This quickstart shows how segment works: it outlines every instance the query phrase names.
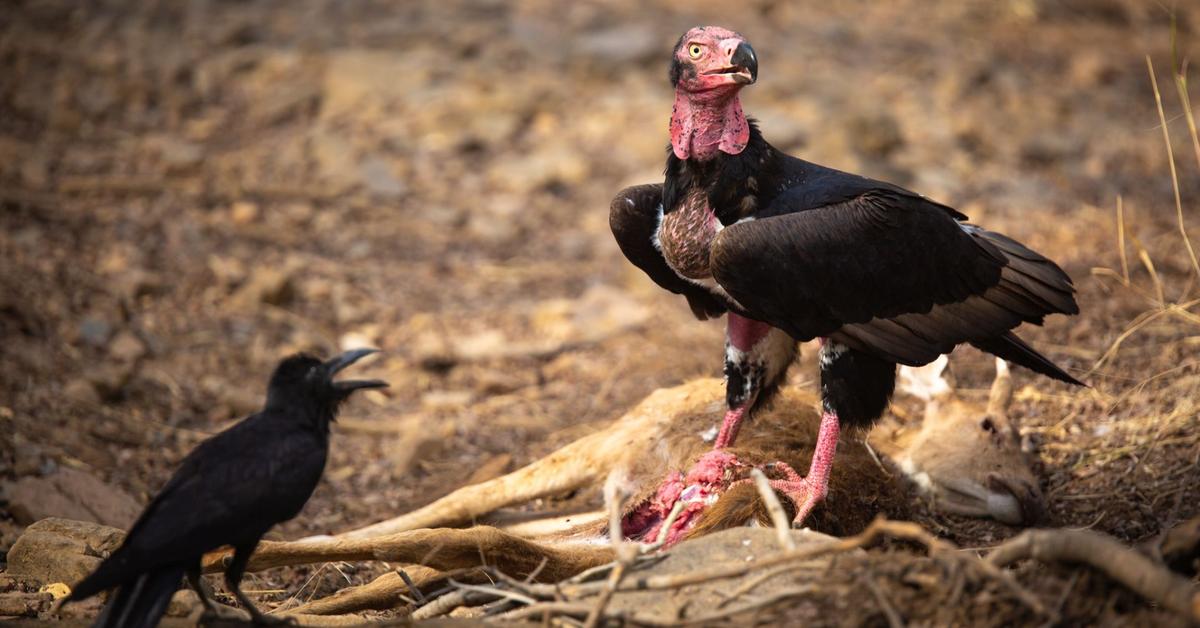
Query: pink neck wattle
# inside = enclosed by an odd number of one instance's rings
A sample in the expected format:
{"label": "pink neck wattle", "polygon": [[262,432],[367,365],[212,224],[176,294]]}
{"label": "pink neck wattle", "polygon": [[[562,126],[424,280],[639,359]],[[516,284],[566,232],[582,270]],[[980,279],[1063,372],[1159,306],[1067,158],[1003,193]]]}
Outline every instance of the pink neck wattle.
{"label": "pink neck wattle", "polygon": [[713,158],[718,151],[733,155],[740,154],[749,142],[749,126],[736,93],[724,97],[705,94],[691,94],[677,89],[670,126],[671,144],[676,157],[686,160],[692,158],[703,161]]}

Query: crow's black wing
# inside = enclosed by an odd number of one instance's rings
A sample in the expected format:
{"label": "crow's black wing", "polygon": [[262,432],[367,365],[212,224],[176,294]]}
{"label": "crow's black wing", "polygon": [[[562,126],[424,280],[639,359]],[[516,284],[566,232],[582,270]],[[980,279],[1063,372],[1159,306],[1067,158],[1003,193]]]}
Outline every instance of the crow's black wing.
{"label": "crow's black wing", "polygon": [[629,261],[646,273],[657,285],[671,292],[685,296],[694,315],[701,320],[717,317],[727,311],[724,303],[705,288],[687,281],[674,272],[667,263],[660,250],[655,246],[654,241],[661,218],[662,184],[647,184],[624,188],[614,198],[610,206],[610,227],[620,248]]}
{"label": "crow's black wing", "polygon": [[195,562],[203,552],[234,542],[257,538],[276,523],[292,518],[303,507],[321,477],[327,453],[319,437],[311,431],[297,429],[294,422],[261,413],[202,443],[191,452],[127,534],[125,542],[97,571],[75,587],[72,598],[79,599],[119,584],[143,572],[166,565]]}
{"label": "crow's black wing", "polygon": [[1023,322],[1040,323],[1047,313],[1077,313],[1070,279],[1055,264],[1006,237],[957,221],[945,207],[898,189],[872,189],[848,200],[816,208],[804,207],[803,200],[813,194],[803,190],[785,192],[763,213],[769,217],[732,225],[717,234],[710,261],[716,281],[752,315],[803,340],[826,335],[851,347],[897,363],[921,366],[960,343],[995,340]]}

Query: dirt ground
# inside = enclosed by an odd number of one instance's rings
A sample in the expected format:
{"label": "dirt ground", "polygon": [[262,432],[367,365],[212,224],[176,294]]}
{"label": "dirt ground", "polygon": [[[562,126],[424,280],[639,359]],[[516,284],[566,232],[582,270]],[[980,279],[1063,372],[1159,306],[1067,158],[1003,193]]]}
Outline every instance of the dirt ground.
{"label": "dirt ground", "polygon": [[[1082,314],[1021,333],[1092,387],[1078,391],[1019,371],[1014,416],[1037,451],[1054,526],[1089,527],[1137,544],[1200,512],[1200,307],[1163,309],[1200,293],[1178,226],[1170,167],[1145,61],[1153,59],[1174,147],[1184,220],[1200,244],[1200,168],[1171,74],[1173,23],[1178,60],[1200,57],[1200,6],[1179,1],[1174,18],[1158,3],[1121,0],[814,2],[605,1],[264,2],[90,2],[0,0],[0,336],[0,477],[12,479],[69,467],[85,470],[145,501],[195,443],[255,409],[272,365],[288,352],[378,346],[386,353],[361,371],[392,382],[386,394],[368,393],[347,408],[324,480],[300,517],[276,529],[277,539],[342,531],[411,510],[461,485],[515,469],[614,418],[656,388],[721,371],[723,323],[694,321],[683,301],[660,290],[622,258],[607,228],[607,201],[623,185],[660,179],[671,96],[665,73],[670,46],[692,24],[719,23],[745,34],[760,54],[759,82],[742,93],[745,107],[774,145],[813,161],[896,182],[941,200],[1055,258],[1076,280]],[[1028,564],[1015,573],[1069,624],[1179,621],[1096,572]],[[959,596],[948,615],[941,597],[904,584],[909,574],[935,569],[907,546],[888,546],[862,560],[888,589],[899,614],[914,623],[1033,621],[1023,606],[1001,594]],[[332,565],[267,571],[248,578],[264,605],[319,597],[387,570],[385,565]],[[920,523],[965,548],[985,548],[1019,531],[1005,526],[925,513]],[[991,376],[987,358],[963,349],[951,361],[961,382],[982,390]],[[875,606],[844,603],[815,623],[884,624]],[[0,503],[4,552],[22,527]],[[783,602],[757,619],[769,623],[815,601]],[[1120,197],[1127,226],[1122,253],[1115,214]],[[798,386],[812,379],[810,362],[792,375]]]}

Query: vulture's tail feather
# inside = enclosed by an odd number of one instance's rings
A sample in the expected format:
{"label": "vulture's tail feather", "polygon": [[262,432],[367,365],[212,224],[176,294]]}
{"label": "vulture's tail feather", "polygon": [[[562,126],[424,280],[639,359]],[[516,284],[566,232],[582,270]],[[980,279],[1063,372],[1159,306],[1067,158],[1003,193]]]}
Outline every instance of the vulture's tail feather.
{"label": "vulture's tail feather", "polygon": [[1010,331],[999,336],[983,340],[972,341],[971,344],[982,350],[1056,380],[1080,386],[1087,386],[1073,377]]}

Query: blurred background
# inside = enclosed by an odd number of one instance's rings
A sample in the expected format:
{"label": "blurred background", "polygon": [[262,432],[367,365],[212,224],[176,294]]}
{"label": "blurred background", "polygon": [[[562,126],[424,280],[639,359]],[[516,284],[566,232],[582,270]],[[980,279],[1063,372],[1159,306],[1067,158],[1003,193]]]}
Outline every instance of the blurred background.
{"label": "blurred background", "polygon": [[[724,322],[694,322],[683,300],[661,291],[623,259],[607,228],[608,199],[622,186],[661,178],[672,94],[665,74],[672,44],[691,25],[719,24],[743,33],[760,53],[760,81],[742,93],[745,108],[775,146],[813,161],[901,184],[959,208],[976,221],[1016,237],[1060,262],[1077,281],[1083,315],[1022,333],[1094,388],[1077,392],[1019,372],[1016,417],[1041,458],[1055,525],[1092,526],[1136,542],[1195,512],[1200,495],[1200,435],[1194,430],[1200,387],[1198,308],[1164,308],[1193,298],[1199,287],[1179,230],[1171,172],[1146,57],[1153,59],[1176,161],[1183,217],[1199,241],[1200,156],[1180,100],[1174,69],[1199,53],[1200,5],[1132,0],[1031,0],[780,2],[331,1],[6,1],[0,2],[0,448],[0,552],[50,507],[124,526],[194,444],[258,408],[270,368],[286,353],[377,346],[386,352],[362,371],[390,380],[393,388],[353,402],[336,432],[326,479],[302,515],[274,533],[281,538],[340,531],[404,512],[461,485],[507,472],[605,424],[657,387],[720,373]],[[278,569],[261,577],[306,598],[370,576]],[[991,364],[976,352],[960,351],[953,366],[963,385],[986,388]],[[985,543],[1013,532],[994,525],[963,541]],[[81,504],[80,492],[103,496],[112,513]],[[798,386],[811,379],[811,363],[792,372]],[[1118,197],[1127,227],[1118,237]]]}

